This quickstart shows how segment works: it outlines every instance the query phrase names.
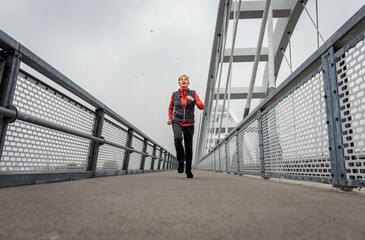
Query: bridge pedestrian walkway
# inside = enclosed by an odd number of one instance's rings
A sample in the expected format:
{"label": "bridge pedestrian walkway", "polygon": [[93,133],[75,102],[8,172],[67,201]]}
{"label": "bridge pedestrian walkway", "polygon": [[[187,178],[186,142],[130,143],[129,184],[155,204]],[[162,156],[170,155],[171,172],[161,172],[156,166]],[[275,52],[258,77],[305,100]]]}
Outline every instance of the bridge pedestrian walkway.
{"label": "bridge pedestrian walkway", "polygon": [[280,180],[264,180],[259,178],[195,170],[193,179],[188,179],[174,171],[88,179],[56,183],[24,186],[0,189],[0,239],[172,239],[342,239],[365,239],[365,196],[361,191],[341,192],[329,185],[298,182],[292,183]]}

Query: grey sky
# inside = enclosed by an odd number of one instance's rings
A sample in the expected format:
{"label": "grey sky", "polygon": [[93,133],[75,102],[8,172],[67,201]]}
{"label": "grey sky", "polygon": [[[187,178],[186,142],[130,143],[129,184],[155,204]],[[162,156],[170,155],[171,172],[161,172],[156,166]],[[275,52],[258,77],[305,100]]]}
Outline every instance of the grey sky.
{"label": "grey sky", "polygon": [[[180,74],[188,74],[191,78],[191,88],[196,90],[203,101],[207,78],[218,4],[218,0],[141,0],[137,1],[113,0],[100,1],[92,0],[0,0],[0,28],[111,108],[174,154],[171,128],[167,124],[167,109],[172,92],[178,88],[177,79]],[[326,39],[364,4],[365,0],[319,0],[320,8],[320,27]],[[307,16],[303,14],[293,35],[293,53],[297,62],[294,62],[296,67],[315,50],[315,32]],[[300,40],[307,42],[313,41],[314,47],[302,47]],[[308,9],[313,9],[314,0],[309,0]],[[197,136],[198,126],[194,132]]]}

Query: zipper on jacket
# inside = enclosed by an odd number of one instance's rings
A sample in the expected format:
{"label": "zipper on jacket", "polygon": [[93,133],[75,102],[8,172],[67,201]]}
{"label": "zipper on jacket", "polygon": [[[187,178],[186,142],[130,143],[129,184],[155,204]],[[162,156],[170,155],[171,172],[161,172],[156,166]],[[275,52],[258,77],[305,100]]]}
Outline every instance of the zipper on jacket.
{"label": "zipper on jacket", "polygon": [[185,108],[187,107],[182,108],[184,109],[183,120],[184,123],[185,121]]}

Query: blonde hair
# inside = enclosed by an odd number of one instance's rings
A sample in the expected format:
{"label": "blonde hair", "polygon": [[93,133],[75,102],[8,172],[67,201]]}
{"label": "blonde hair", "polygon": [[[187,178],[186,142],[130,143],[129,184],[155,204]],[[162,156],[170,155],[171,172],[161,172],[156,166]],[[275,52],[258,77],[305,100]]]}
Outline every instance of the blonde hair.
{"label": "blonde hair", "polygon": [[178,83],[182,77],[186,77],[189,82],[189,77],[186,75],[181,75],[178,79]]}

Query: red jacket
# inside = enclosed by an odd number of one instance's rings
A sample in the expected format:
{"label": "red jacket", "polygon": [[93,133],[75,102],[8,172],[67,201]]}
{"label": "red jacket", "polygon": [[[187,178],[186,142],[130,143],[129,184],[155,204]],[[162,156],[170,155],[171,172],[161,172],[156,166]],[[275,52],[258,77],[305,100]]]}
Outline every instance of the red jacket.
{"label": "red jacket", "polygon": [[[168,119],[172,119],[172,117],[174,109],[174,103],[173,94],[172,94],[169,106],[168,113]],[[182,106],[185,107],[187,102],[186,89],[182,89],[180,88],[181,91],[180,96]],[[194,99],[195,98],[196,100],[195,105],[201,110],[205,109],[204,108],[204,104],[201,101],[199,97],[195,91]],[[179,122],[180,125],[185,126],[190,126],[195,124],[193,123],[183,123]]]}

